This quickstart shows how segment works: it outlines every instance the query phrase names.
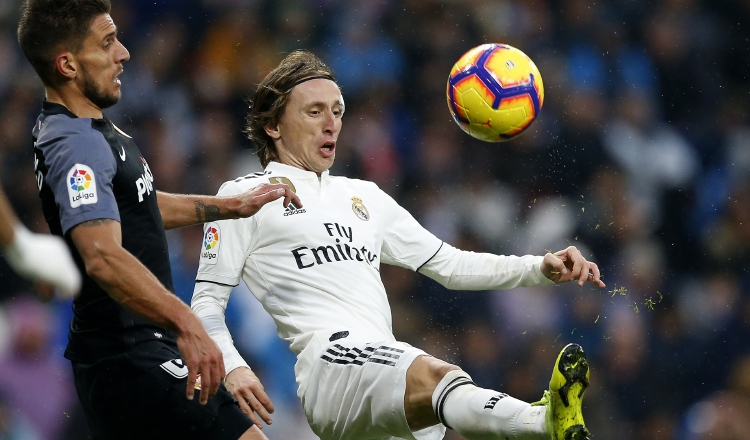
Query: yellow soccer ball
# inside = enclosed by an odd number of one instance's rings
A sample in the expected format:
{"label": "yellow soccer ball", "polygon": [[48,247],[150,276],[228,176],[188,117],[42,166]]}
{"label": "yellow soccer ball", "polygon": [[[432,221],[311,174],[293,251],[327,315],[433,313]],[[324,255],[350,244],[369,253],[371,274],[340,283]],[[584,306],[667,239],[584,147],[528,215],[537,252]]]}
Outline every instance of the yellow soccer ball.
{"label": "yellow soccer ball", "polygon": [[446,94],[448,106],[455,121],[465,132],[478,139],[490,142],[498,142],[510,140],[528,128],[538,116],[543,105],[544,94],[542,77],[534,62],[520,50],[509,45],[492,43],[480,45],[466,52],[452,68],[448,79]]}

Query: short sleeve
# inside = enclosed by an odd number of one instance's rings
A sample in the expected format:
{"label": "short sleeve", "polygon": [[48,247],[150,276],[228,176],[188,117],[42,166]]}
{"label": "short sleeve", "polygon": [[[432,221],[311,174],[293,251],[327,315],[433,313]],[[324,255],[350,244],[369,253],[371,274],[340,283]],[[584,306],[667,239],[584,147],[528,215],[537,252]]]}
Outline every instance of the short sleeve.
{"label": "short sleeve", "polygon": [[[249,218],[217,221],[204,224],[203,239],[201,243],[199,266],[195,281],[206,281],[235,286],[239,284],[251,241],[251,232],[253,217]],[[229,196],[238,194],[244,191],[241,187],[234,182],[226,182],[220,189],[217,195],[222,196]]]}
{"label": "short sleeve", "polygon": [[442,245],[442,241],[420,225],[410,213],[389,196],[381,191],[385,200],[383,212],[387,217],[385,224],[384,238],[381,253],[381,262],[402,267],[415,271],[437,253]]}
{"label": "short sleeve", "polygon": [[90,119],[63,120],[51,120],[40,133],[36,146],[41,152],[46,170],[45,181],[53,193],[59,212],[62,230],[65,235],[72,227],[86,221],[105,218],[120,221],[119,211],[113,191],[112,182],[117,170],[117,164],[109,145],[102,134],[92,128]]}

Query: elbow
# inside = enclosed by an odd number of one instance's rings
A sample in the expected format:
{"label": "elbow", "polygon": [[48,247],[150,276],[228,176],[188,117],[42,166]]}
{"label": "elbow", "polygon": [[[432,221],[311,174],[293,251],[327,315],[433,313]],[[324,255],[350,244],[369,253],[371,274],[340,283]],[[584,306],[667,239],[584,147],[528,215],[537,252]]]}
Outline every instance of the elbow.
{"label": "elbow", "polygon": [[108,266],[103,259],[98,258],[93,260],[87,261],[85,265],[87,275],[91,278],[98,281],[106,278]]}
{"label": "elbow", "polygon": [[160,191],[156,191],[157,199],[157,204],[162,218],[163,228],[166,230],[172,230],[180,226],[175,224],[172,218],[169,203],[170,199],[169,194]]}
{"label": "elbow", "polygon": [[169,212],[164,209],[160,206],[160,213],[162,218],[162,222],[164,230],[170,230],[178,228],[181,225],[175,224],[175,223]]}
{"label": "elbow", "polygon": [[196,313],[200,317],[202,313],[205,308],[205,302],[200,301],[196,301],[196,297],[194,296],[191,301],[190,306],[194,313]]}
{"label": "elbow", "polygon": [[195,293],[192,299],[190,306],[196,316],[198,316],[207,328],[212,328],[212,325],[206,325],[207,321],[209,323],[215,321],[223,321],[225,317],[224,313],[225,309],[218,300],[210,295],[205,294]]}
{"label": "elbow", "polygon": [[218,301],[214,298],[209,295],[204,294],[200,293],[194,293],[191,302],[190,306],[193,311],[199,316],[204,316],[216,313],[218,309],[218,311],[223,310]]}
{"label": "elbow", "polygon": [[442,273],[438,271],[427,268],[421,268],[418,272],[430,278],[438,283],[445,288],[451,290],[457,290],[460,288],[455,281],[453,274]]}
{"label": "elbow", "polygon": [[85,269],[88,276],[98,282],[106,282],[111,276],[112,272],[112,268],[106,256],[101,254],[98,254],[85,259]]}

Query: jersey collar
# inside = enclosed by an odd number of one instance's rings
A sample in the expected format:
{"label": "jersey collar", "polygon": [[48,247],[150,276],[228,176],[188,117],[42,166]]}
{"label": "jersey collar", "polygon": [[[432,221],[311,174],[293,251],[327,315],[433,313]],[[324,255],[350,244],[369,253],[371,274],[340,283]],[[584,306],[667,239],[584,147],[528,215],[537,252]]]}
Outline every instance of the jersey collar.
{"label": "jersey collar", "polygon": [[48,115],[64,114],[72,118],[77,118],[77,116],[71,112],[68,108],[60,104],[44,100],[42,104],[42,113]]}
{"label": "jersey collar", "polygon": [[[274,174],[279,174],[289,178],[318,180],[317,173],[277,162],[273,161],[266,166],[266,171],[270,171]],[[329,171],[327,170],[321,173],[321,181],[326,181],[329,177]]]}
{"label": "jersey collar", "polygon": [[[61,104],[45,100],[42,103],[42,113],[46,115],[56,115],[61,114],[69,116],[69,117],[79,119],[79,117],[70,111],[68,108]],[[106,122],[107,120],[106,116],[102,115],[104,116],[100,119],[92,118],[87,118],[95,121]]]}

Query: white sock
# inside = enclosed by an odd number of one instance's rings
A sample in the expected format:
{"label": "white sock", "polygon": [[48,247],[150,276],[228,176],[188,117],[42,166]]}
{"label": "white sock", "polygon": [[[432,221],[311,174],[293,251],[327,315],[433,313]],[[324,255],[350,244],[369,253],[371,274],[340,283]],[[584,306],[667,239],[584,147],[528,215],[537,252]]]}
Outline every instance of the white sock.
{"label": "white sock", "polygon": [[549,440],[550,436],[547,433],[545,420],[546,406],[534,406],[496,391],[480,388],[475,385],[468,374],[460,370],[453,370],[444,376],[434,391],[432,398],[433,408],[438,418],[442,423],[470,440],[500,439],[507,440]]}

